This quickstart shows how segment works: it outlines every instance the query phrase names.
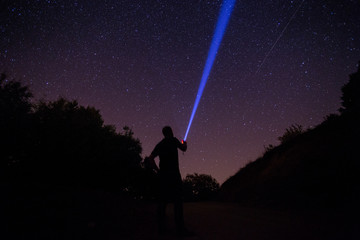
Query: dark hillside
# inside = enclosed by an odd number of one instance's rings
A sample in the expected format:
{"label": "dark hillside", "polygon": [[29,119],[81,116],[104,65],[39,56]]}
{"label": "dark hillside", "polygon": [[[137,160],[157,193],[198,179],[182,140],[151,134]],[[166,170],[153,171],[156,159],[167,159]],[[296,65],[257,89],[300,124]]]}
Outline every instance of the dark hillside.
{"label": "dark hillside", "polygon": [[[308,206],[325,207],[355,204],[359,198],[360,168],[359,147],[360,125],[359,110],[357,106],[348,108],[346,105],[340,116],[331,115],[321,124],[315,128],[297,136],[268,151],[260,158],[244,167],[238,173],[231,177],[222,185],[219,196],[221,200],[241,202],[247,204],[255,205]],[[354,80],[358,86],[360,71],[350,76],[350,83],[354,86]],[[348,97],[343,87],[343,100]],[[357,99],[352,95],[350,100],[353,104]],[[358,91],[358,87],[352,87],[352,92]]]}
{"label": "dark hillside", "polygon": [[335,119],[329,120],[318,127],[299,136],[291,141],[277,147],[264,154],[264,156],[249,164],[235,175],[227,180],[221,187],[220,195],[221,199],[225,200],[267,204],[270,203],[299,203],[310,202],[333,203],[346,200],[353,199],[353,194],[359,191],[359,177],[360,165],[357,148],[360,129],[358,125],[359,119],[354,116],[342,116]]}

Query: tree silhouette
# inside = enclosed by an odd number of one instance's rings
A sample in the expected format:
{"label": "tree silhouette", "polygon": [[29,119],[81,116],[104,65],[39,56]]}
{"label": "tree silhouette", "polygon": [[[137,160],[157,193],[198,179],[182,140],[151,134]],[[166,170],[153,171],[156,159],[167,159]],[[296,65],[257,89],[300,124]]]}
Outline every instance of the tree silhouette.
{"label": "tree silhouette", "polygon": [[77,101],[70,101],[60,97],[57,101],[31,103],[32,94],[27,87],[14,80],[9,80],[3,73],[0,79],[0,139],[2,148],[0,152],[0,179],[11,183],[15,180],[20,184],[28,183],[54,185],[58,184],[65,185],[79,184],[110,188],[118,190],[128,188],[135,184],[135,176],[144,179],[140,164],[142,147],[139,140],[134,138],[134,132],[128,127],[124,127],[124,132],[118,133],[114,126],[106,125],[99,111],[93,107],[80,106]]}
{"label": "tree silhouette", "polygon": [[20,82],[13,80],[9,80],[4,72],[0,77],[0,144],[1,148],[0,155],[0,172],[4,174],[9,166],[16,164],[22,159],[26,157],[26,148],[25,146],[29,139],[28,129],[30,128],[30,121],[32,106],[31,101],[32,95],[27,86],[22,86]]}
{"label": "tree silhouette", "polygon": [[92,182],[93,184],[110,186],[130,184],[131,173],[140,167],[141,155],[141,146],[139,140],[133,138],[132,130],[128,128],[124,134],[116,133],[115,126],[105,125],[99,111],[92,107],[85,107],[81,106],[75,101],[69,101],[60,97],[58,100],[49,103],[41,102],[35,107],[34,118],[37,139],[34,148],[32,165],[36,170],[43,169],[41,174],[37,172],[36,176],[43,176],[47,178],[55,178],[63,182],[68,183],[75,181],[79,181]]}
{"label": "tree silhouette", "polygon": [[219,183],[211,175],[194,173],[195,174],[188,174],[183,181],[184,189],[184,194],[185,200],[196,201],[202,201],[211,200],[219,189]]}
{"label": "tree silhouette", "polygon": [[342,98],[341,96],[342,103],[342,107],[338,110],[342,113],[349,112],[355,112],[359,113],[360,109],[360,94],[359,96],[360,90],[360,61],[358,65],[358,70],[356,73],[350,74],[350,77],[349,82],[344,85],[341,90],[342,90]]}
{"label": "tree silhouette", "polygon": [[25,115],[29,113],[31,109],[31,105],[30,100],[33,94],[29,90],[27,86],[22,86],[20,82],[13,80],[8,80],[6,74],[2,73],[0,77],[0,108],[4,116],[5,116],[12,121],[16,121],[18,115]]}

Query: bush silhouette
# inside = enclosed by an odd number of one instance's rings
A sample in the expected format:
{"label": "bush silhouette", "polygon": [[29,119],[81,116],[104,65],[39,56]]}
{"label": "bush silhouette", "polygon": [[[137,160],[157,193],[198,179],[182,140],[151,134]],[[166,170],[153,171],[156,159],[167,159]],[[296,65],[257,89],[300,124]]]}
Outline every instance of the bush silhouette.
{"label": "bush silhouette", "polygon": [[184,189],[184,194],[185,200],[190,201],[204,201],[213,199],[219,188],[219,183],[211,175],[194,173],[195,174],[188,174],[183,181]]}
{"label": "bush silhouette", "polygon": [[293,139],[297,136],[303,133],[304,133],[303,128],[301,125],[297,124],[294,124],[287,128],[284,134],[277,139],[282,143],[288,142],[289,141]]}

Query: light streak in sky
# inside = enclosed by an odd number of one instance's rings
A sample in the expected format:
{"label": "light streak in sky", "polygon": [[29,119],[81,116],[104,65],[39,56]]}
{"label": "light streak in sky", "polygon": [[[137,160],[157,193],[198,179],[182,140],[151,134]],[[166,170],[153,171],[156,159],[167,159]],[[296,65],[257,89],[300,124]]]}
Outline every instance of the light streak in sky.
{"label": "light streak in sky", "polygon": [[256,70],[255,74],[257,74],[260,70],[264,63],[267,59],[269,55],[274,48],[275,46],[283,35],[289,25],[293,19],[304,2],[306,0],[303,0],[293,14],[280,34],[270,49],[265,56],[257,70]]}
{"label": "light streak in sky", "polygon": [[221,8],[220,13],[212,40],[205,66],[203,72],[200,83],[196,98],[194,104],[190,119],[188,125],[185,135],[184,140],[186,141],[192,122],[202,95],[208,78],[213,64],[219,47],[225,31],[228,22],[236,0],[224,0]]}

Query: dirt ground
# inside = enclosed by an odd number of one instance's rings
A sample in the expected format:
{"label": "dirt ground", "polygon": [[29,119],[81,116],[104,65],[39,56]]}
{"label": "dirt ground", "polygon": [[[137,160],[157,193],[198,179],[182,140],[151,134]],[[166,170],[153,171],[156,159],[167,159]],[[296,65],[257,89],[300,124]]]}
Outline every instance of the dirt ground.
{"label": "dirt ground", "polygon": [[[230,240],[245,239],[258,240],[269,239],[334,239],[360,239],[360,225],[348,219],[344,219],[343,213],[326,213],[314,210],[310,212],[298,211],[273,210],[262,208],[255,208],[243,207],[236,204],[213,202],[204,202],[200,203],[186,203],[184,206],[186,224],[189,230],[194,232],[194,236],[187,239],[225,239]],[[178,239],[175,237],[175,229],[171,206],[168,206],[168,222],[171,224],[169,234],[158,239]],[[149,230],[148,234],[140,235],[138,239],[156,239],[159,237],[153,232]]]}
{"label": "dirt ground", "polygon": [[[168,205],[167,212],[168,231],[163,235],[159,236],[157,232],[156,215],[156,203],[137,201],[116,194],[90,190],[86,191],[59,191],[47,194],[33,195],[24,195],[20,193],[1,201],[3,222],[0,239],[134,239],[183,239],[176,236],[172,205]],[[351,214],[336,210],[320,211],[314,210],[277,210],[265,208],[246,207],[231,203],[208,202],[184,203],[185,221],[187,228],[195,234],[184,239],[225,239],[229,240],[234,239],[250,240],[275,239],[360,239],[360,227],[358,219],[350,218]]]}

